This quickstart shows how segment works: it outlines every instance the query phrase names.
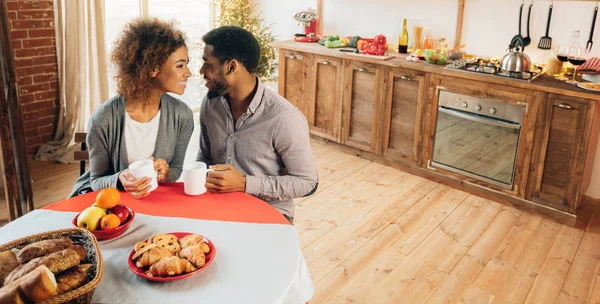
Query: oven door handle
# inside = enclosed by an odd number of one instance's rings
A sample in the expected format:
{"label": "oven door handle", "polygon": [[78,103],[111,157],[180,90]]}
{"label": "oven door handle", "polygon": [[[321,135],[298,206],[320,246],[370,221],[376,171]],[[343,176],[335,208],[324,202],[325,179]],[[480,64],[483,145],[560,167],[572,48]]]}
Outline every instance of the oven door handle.
{"label": "oven door handle", "polygon": [[486,118],[479,116],[472,115],[459,111],[442,107],[438,107],[439,112],[445,113],[451,115],[465,119],[469,120],[497,126],[509,128],[514,129],[520,129],[520,125],[492,119]]}

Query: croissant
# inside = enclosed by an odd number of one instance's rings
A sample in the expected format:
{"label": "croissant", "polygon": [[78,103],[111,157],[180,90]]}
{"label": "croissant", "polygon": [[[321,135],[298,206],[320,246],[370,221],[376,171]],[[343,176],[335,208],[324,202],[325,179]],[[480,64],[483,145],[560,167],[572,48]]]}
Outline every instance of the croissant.
{"label": "croissant", "polygon": [[154,248],[149,250],[149,251],[145,253],[136,261],[136,265],[138,268],[142,268],[150,266],[156,263],[165,257],[169,257],[174,256],[172,252],[166,249],[160,248]]}
{"label": "croissant", "polygon": [[170,257],[165,257],[151,266],[149,272],[153,275],[157,276],[161,276],[170,275],[168,276],[176,275],[180,275],[180,274],[194,271],[198,269],[187,260],[174,256]]}
{"label": "croissant", "polygon": [[180,243],[182,248],[183,248],[196,245],[203,242],[203,237],[199,235],[193,234],[185,236],[179,240]]}
{"label": "croissant", "polygon": [[204,252],[200,246],[189,246],[181,250],[179,254],[181,257],[186,259],[199,268],[205,265],[205,256]]}

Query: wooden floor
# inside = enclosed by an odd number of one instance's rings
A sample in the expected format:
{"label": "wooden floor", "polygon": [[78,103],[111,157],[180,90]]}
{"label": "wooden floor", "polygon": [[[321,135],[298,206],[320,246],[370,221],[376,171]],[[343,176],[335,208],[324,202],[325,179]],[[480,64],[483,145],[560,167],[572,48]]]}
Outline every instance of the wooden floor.
{"label": "wooden floor", "polygon": [[[79,164],[63,164],[51,162],[38,162],[30,159],[29,164],[31,171],[32,184],[34,196],[34,203],[36,208],[42,207],[51,203],[65,199],[68,195],[74,182],[79,176]],[[5,199],[3,186],[0,180],[0,227],[8,222],[8,212]]]}
{"label": "wooden floor", "polygon": [[[334,150],[322,144],[312,143],[318,167],[320,182],[318,192],[309,198],[297,200],[296,224],[304,254],[317,291],[311,303],[568,303],[600,303],[600,211],[592,201],[582,203],[588,218],[582,220],[573,228],[527,213],[385,166]],[[78,174],[76,165],[34,164],[32,166],[36,206],[64,198]]]}

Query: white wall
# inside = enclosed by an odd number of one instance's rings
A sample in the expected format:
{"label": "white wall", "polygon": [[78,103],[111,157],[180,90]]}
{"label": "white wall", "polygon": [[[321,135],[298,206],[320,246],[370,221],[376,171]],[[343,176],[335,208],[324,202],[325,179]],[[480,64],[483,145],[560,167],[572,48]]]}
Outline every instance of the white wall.
{"label": "white wall", "polygon": [[[391,43],[396,43],[402,28],[402,18],[408,18],[410,35],[411,24],[418,23],[432,30],[435,36],[445,37],[450,45],[454,44],[458,0],[372,0],[368,1],[350,0],[323,0],[323,26],[324,34],[337,34],[343,36],[359,35],[365,37],[373,36],[379,33],[386,35]],[[465,13],[463,24],[462,43],[467,44],[465,49],[468,53],[481,56],[502,57],[512,37],[518,33],[518,13],[521,0],[466,0]],[[589,36],[595,1],[555,1],[549,36],[553,38],[553,49],[561,43],[569,43],[573,30],[580,30],[580,45],[585,46]],[[254,0],[265,21],[273,24],[273,32],[279,36],[279,40],[291,40],[295,33],[304,31],[292,17],[295,12],[311,7],[316,9],[316,0]],[[539,40],[545,33],[548,10],[551,0],[534,0],[531,19],[531,45],[525,50],[533,62],[546,62],[550,52],[536,48]],[[592,175],[592,180],[586,195],[600,199],[600,142],[599,142]],[[592,51],[592,56],[600,57],[600,17],[599,15],[594,36],[595,45]],[[526,0],[523,16],[523,27],[522,34],[526,35],[526,23],[527,9],[531,0]]]}

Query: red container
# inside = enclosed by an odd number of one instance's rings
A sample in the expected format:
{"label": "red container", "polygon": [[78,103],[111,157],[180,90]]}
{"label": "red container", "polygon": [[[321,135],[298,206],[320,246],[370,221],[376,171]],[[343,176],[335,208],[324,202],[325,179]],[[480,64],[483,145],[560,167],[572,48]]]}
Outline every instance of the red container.
{"label": "red container", "polygon": [[[191,276],[200,272],[208,267],[212,262],[216,254],[216,250],[213,243],[205,237],[203,238],[207,243],[210,249],[209,253],[205,255],[205,265],[192,272],[176,276],[152,276],[147,274],[144,270],[137,267],[131,258],[136,253],[133,249],[128,257],[128,265],[132,272],[141,277],[148,280],[161,282],[170,281],[180,280]],[[180,239],[187,235],[194,234],[189,232],[172,232],[164,234],[172,234]],[[145,242],[149,242],[146,239]]]}
{"label": "red container", "polygon": [[[99,230],[89,231],[98,239],[96,240],[101,241],[113,239],[123,234],[127,228],[133,221],[135,216],[135,212],[127,206],[126,207],[129,211],[130,216],[127,221],[123,223],[118,227],[111,229]],[[77,220],[80,213],[73,219],[72,223],[74,227],[78,227],[77,224]]]}

